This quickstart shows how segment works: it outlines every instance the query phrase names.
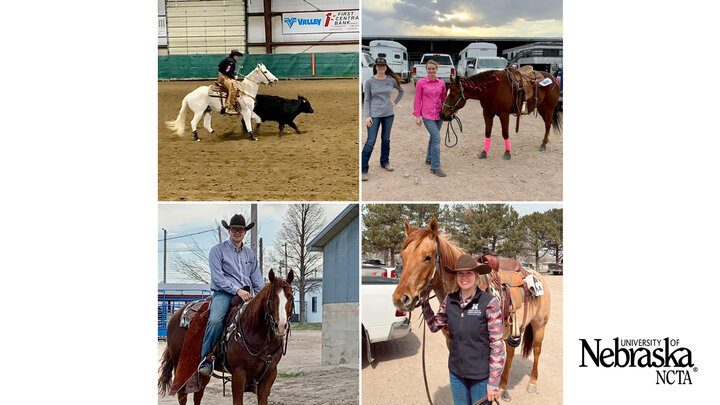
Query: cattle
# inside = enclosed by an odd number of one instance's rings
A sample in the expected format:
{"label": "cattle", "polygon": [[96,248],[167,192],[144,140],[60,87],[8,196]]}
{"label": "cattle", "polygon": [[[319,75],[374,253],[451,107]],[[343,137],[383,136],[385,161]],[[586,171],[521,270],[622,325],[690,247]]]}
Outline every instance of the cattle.
{"label": "cattle", "polygon": [[[279,96],[265,95],[258,94],[256,98],[256,104],[253,112],[260,118],[262,122],[267,121],[275,121],[279,123],[279,134],[282,135],[285,125],[288,125],[296,131],[299,135],[301,133],[293,121],[301,113],[312,113],[314,112],[308,100],[304,97],[299,95],[297,99],[287,99]],[[260,126],[258,123],[258,131]]]}

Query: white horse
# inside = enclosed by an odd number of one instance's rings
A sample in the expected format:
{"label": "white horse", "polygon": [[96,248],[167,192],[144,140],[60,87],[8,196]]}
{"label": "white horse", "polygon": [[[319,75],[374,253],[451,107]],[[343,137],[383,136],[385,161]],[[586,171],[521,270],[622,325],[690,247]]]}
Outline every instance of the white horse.
{"label": "white horse", "polygon": [[[194,113],[191,123],[194,139],[199,140],[197,132],[197,124],[204,116],[203,125],[211,134],[215,131],[211,128],[211,111],[221,112],[222,105],[219,98],[209,96],[210,86],[201,86],[185,96],[180,111],[175,121],[166,121],[166,126],[180,137],[185,133],[185,113],[189,107]],[[258,64],[256,68],[241,81],[238,86],[239,92],[237,99],[240,108],[240,112],[246,128],[249,133],[249,139],[257,140],[253,134],[252,120],[254,115],[259,123],[259,118],[253,113],[259,84],[272,85],[276,84],[278,80],[263,64]]]}

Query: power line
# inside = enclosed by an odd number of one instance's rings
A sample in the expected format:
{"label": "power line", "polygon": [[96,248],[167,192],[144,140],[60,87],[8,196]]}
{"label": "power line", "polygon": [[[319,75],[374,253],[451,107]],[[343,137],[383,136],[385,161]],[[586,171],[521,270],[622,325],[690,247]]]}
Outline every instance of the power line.
{"label": "power line", "polygon": [[[166,239],[164,240],[170,240],[182,238],[195,235],[202,234],[202,233],[215,232],[215,229],[209,229],[211,230],[207,230],[199,232],[183,235],[172,237]],[[158,242],[162,242],[164,239],[159,239]]]}

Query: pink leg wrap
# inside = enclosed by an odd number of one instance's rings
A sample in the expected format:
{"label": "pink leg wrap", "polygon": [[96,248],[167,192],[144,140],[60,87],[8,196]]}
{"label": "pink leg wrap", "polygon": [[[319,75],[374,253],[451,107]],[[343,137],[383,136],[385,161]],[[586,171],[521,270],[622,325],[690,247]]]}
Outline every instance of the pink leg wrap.
{"label": "pink leg wrap", "polygon": [[511,149],[511,143],[509,139],[506,139],[505,142],[505,146],[507,151],[510,151]]}
{"label": "pink leg wrap", "polygon": [[489,150],[491,142],[491,138],[487,137],[486,139],[485,137],[484,151],[487,152]]}

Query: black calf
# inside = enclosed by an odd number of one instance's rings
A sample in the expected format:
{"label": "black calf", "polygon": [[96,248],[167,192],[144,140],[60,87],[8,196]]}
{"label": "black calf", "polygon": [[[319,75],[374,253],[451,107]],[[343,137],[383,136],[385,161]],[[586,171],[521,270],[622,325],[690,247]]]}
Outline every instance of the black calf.
{"label": "black calf", "polygon": [[[301,133],[293,121],[301,113],[312,113],[314,112],[308,100],[302,96],[298,96],[296,100],[275,96],[258,94],[256,98],[256,103],[254,111],[263,121],[275,121],[279,123],[279,133],[282,135],[285,125],[288,125],[296,131],[299,135]],[[257,130],[259,132],[259,125]]]}

